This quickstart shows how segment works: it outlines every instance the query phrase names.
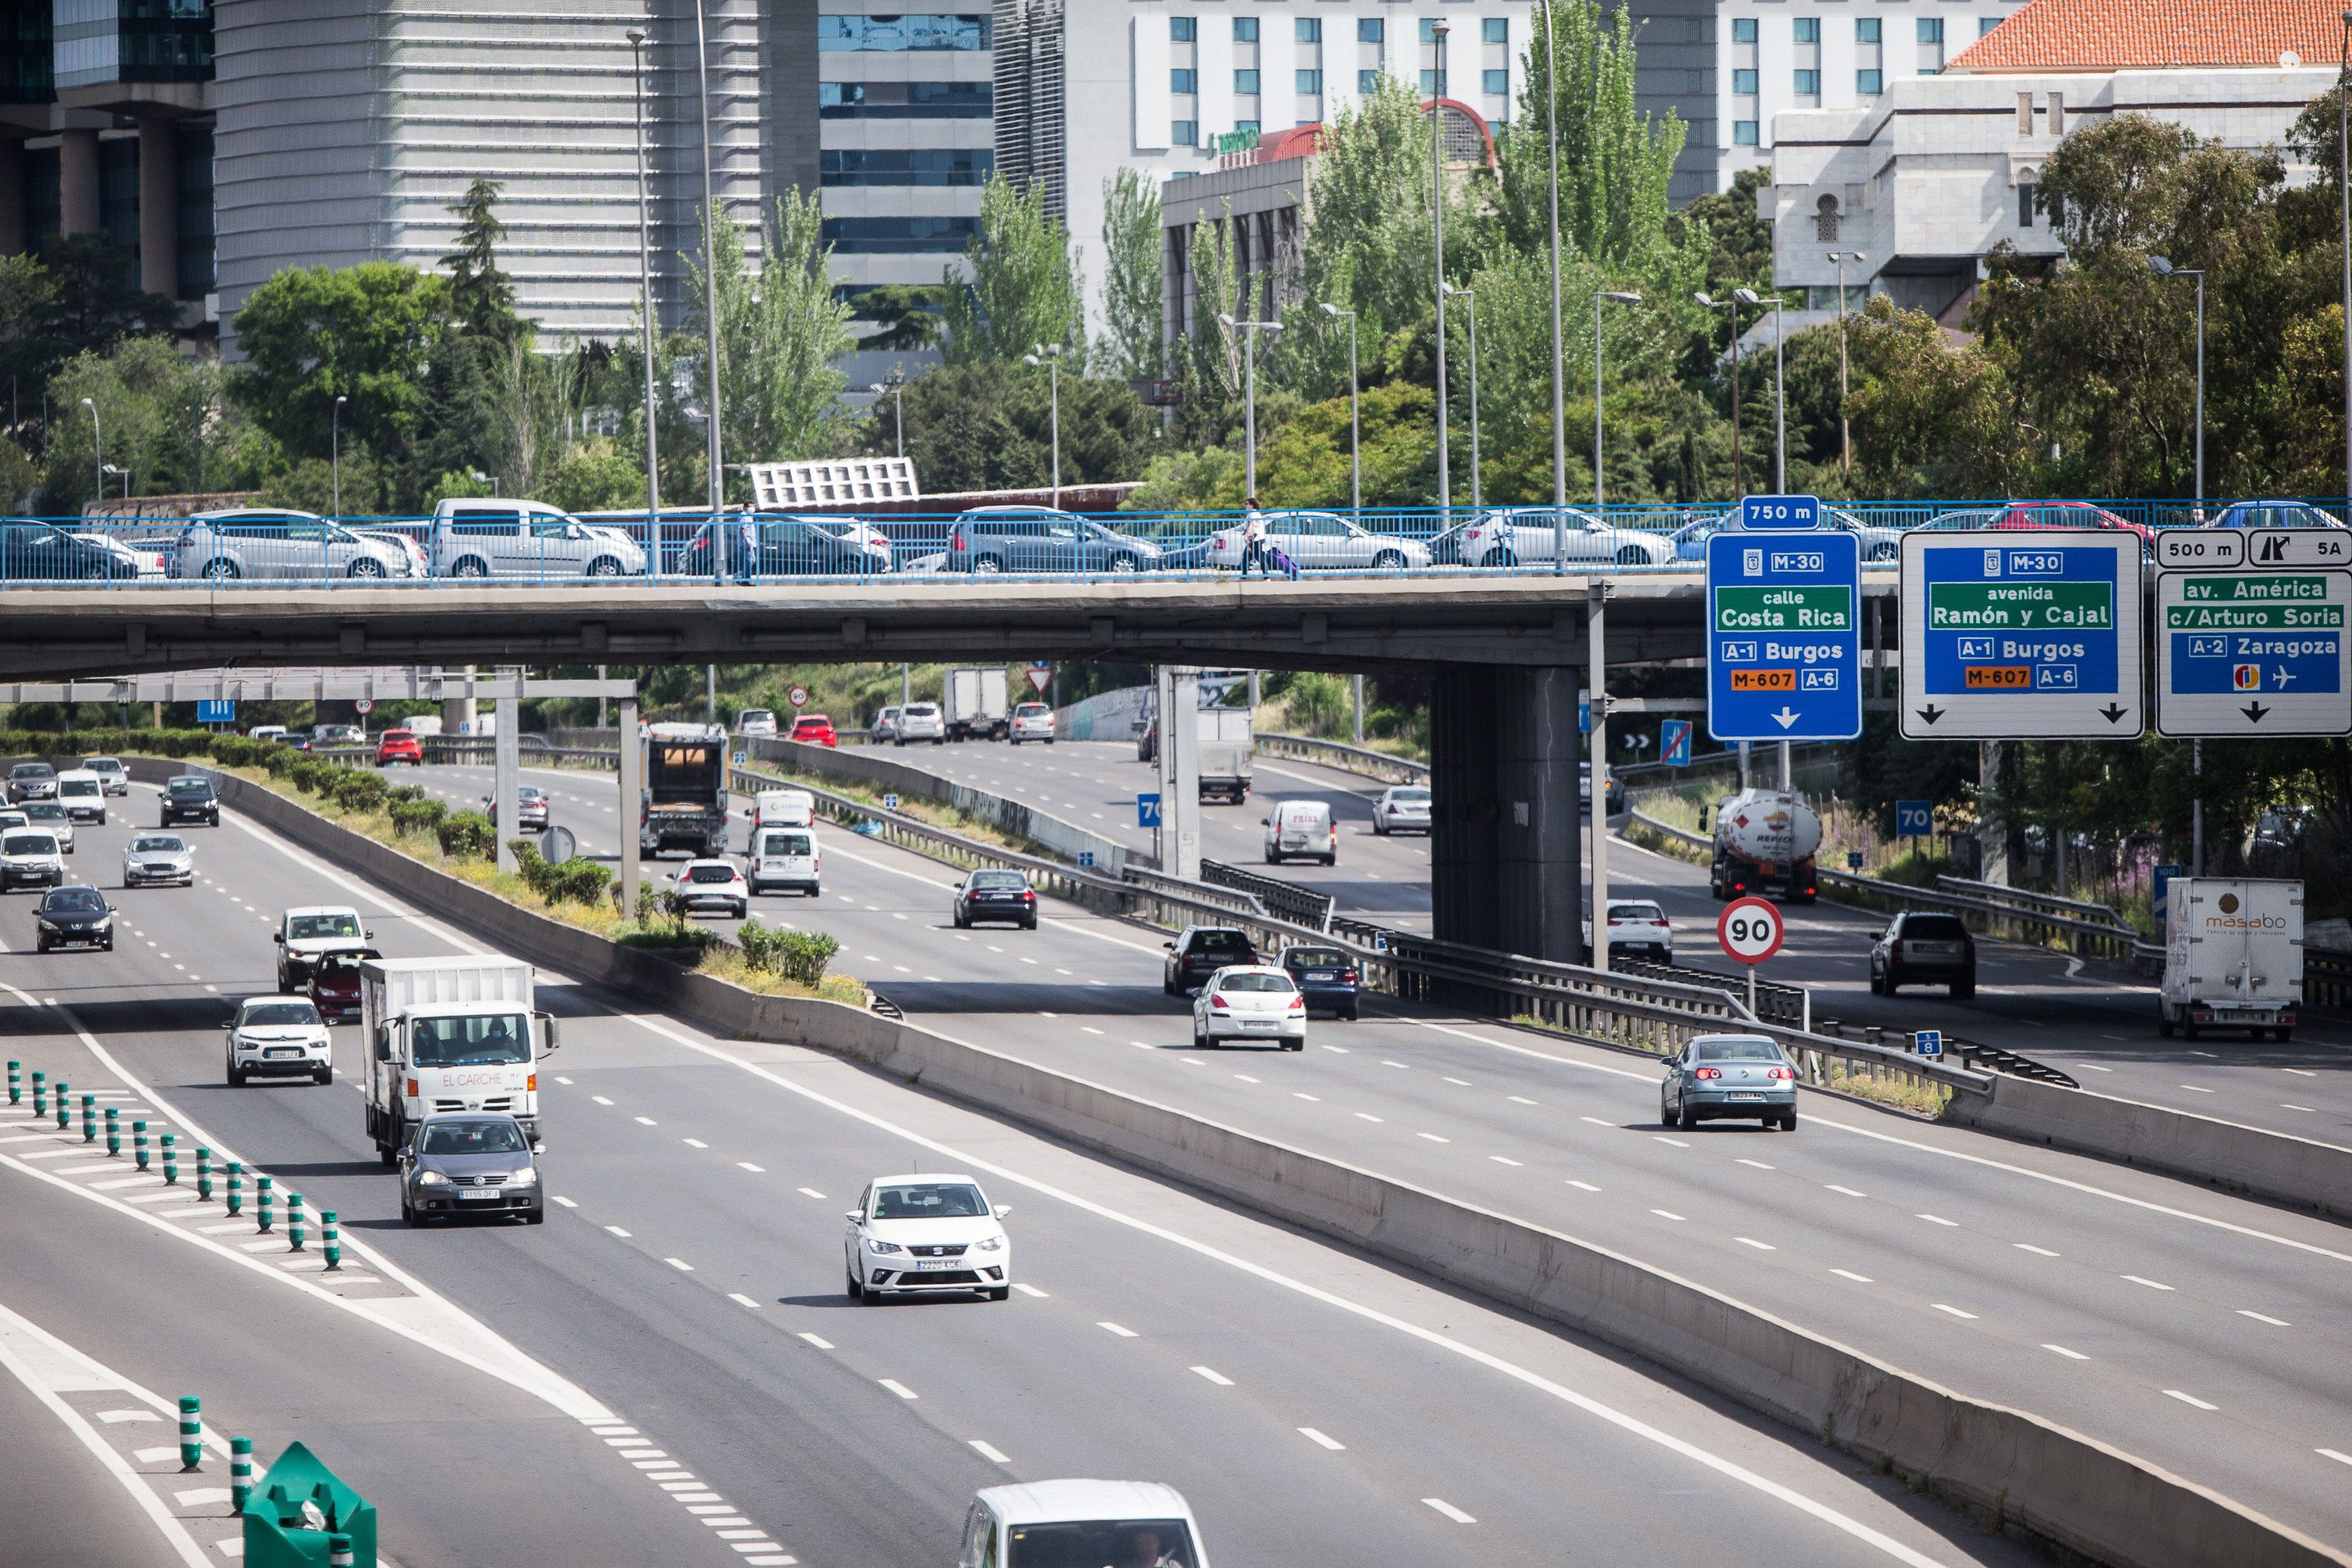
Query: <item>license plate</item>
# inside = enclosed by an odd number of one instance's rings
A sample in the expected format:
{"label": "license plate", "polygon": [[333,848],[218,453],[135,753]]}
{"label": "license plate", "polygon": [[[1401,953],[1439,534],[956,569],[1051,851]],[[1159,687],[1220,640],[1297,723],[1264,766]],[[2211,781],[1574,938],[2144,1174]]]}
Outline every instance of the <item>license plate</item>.
{"label": "license plate", "polygon": [[963,1260],[952,1258],[929,1258],[916,1260],[915,1267],[919,1271],[950,1271],[964,1268]]}
{"label": "license plate", "polygon": [[1335,972],[1326,971],[1322,972],[1309,972],[1306,977],[1311,981],[1321,982],[1333,982],[1337,979]]}
{"label": "license plate", "polygon": [[1246,1029],[1256,1030],[1273,1030],[1278,1026],[1276,1020],[1245,1020],[1244,1026]]}
{"label": "license plate", "polygon": [[503,1190],[499,1188],[467,1188],[458,1190],[457,1195],[462,1201],[487,1201],[502,1199],[504,1195]]}
{"label": "license plate", "polygon": [[266,1052],[267,1057],[272,1059],[293,1059],[301,1058],[305,1053],[299,1047],[271,1048]]}
{"label": "license plate", "polygon": [[1957,950],[1951,943],[1912,943],[1911,954],[1916,958],[1943,960],[1957,956]]}
{"label": "license plate", "polygon": [[1728,1094],[1727,1098],[1734,1101],[1761,1101],[1764,1098],[1763,1093],[1753,1091],[1735,1091]]}

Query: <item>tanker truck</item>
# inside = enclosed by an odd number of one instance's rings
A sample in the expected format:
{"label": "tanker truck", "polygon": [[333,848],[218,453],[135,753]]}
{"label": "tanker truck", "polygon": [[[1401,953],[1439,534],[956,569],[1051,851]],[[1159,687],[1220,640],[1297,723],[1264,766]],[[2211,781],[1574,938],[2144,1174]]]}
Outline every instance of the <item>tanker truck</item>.
{"label": "tanker truck", "polygon": [[1750,894],[1810,904],[1817,896],[1815,857],[1822,837],[1821,818],[1799,795],[1785,791],[1751,788],[1725,798],[1717,808],[1709,890],[1721,901]]}

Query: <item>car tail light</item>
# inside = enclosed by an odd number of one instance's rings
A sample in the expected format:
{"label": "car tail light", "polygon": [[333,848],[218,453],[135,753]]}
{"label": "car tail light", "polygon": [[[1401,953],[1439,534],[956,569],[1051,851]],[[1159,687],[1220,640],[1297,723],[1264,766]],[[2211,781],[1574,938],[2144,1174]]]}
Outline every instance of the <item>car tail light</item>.
{"label": "car tail light", "polygon": [[1220,994],[1213,994],[1211,1000],[1212,1009],[1225,1009],[1229,1007],[1229,1002]]}
{"label": "car tail light", "polygon": [[2289,1010],[2280,1012],[2278,1018],[2279,1023],[2284,1026],[2292,1026],[2296,1023],[2296,1017],[2293,1011]]}
{"label": "car tail light", "polygon": [[951,550],[961,550],[965,548],[965,542],[960,525],[951,531],[950,545]]}
{"label": "car tail light", "polygon": [[1034,904],[1036,900],[1036,896],[1034,891],[1024,891],[1023,896],[1024,903],[1030,903]]}
{"label": "car tail light", "polygon": [[1817,889],[1810,884],[1805,890],[1806,896],[1810,898],[1817,896]]}
{"label": "car tail light", "polygon": [[1890,944],[1889,952],[1890,958],[1898,961],[1902,958],[1903,944],[1902,940],[1898,938]]}
{"label": "car tail light", "polygon": [[1668,928],[1669,922],[1664,919],[1656,919],[1649,922],[1653,927],[1663,929]]}
{"label": "car tail light", "polygon": [[1299,1010],[1303,1011],[1306,1005],[1303,996],[1295,996],[1288,1005],[1289,1010]]}
{"label": "car tail light", "polygon": [[1792,1068],[1777,1066],[1769,1069],[1769,1078],[1774,1080],[1793,1080],[1795,1077]]}
{"label": "car tail light", "polygon": [[1695,1071],[1695,1078],[1704,1080],[1719,1079],[1723,1076],[1719,1068],[1701,1067]]}

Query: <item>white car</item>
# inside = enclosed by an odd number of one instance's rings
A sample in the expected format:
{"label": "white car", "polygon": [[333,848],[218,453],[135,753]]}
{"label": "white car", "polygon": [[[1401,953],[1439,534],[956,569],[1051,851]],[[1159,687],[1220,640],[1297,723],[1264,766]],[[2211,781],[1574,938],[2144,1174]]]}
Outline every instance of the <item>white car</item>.
{"label": "white car", "polygon": [[62,852],[68,856],[76,853],[77,842],[74,821],[61,802],[55,799],[38,799],[21,802],[17,807],[27,817],[27,826],[54,835]]}
{"label": "white car", "polygon": [[1386,789],[1374,805],[1372,825],[1375,835],[1385,836],[1400,832],[1417,832],[1426,836],[1432,832],[1432,791],[1428,786],[1399,785]]}
{"label": "white car", "polygon": [[106,795],[102,781],[96,773],[84,769],[74,769],[60,773],[58,782],[58,803],[63,806],[70,821],[104,826],[107,821]]}
{"label": "white car", "polygon": [[756,829],[778,826],[809,827],[814,825],[816,803],[814,795],[804,790],[761,791],[754,798],[752,826]]}
{"label": "white car", "polygon": [[125,889],[155,885],[193,886],[193,850],[178,834],[157,832],[135,833],[124,850],[122,864],[122,885]]}
{"label": "white car", "polygon": [[12,890],[18,887],[53,887],[62,885],[65,872],[63,857],[57,835],[45,826],[10,829],[0,833],[0,891]]}
{"label": "white car", "polygon": [[1523,564],[1553,563],[1557,540],[1561,562],[1572,564],[1652,568],[1672,563],[1675,546],[1665,534],[1614,527],[1586,512],[1568,508],[1561,529],[1554,525],[1563,516],[1550,509],[1518,508],[1486,512],[1462,530],[1459,551],[1464,564],[1485,569],[1506,569]]}
{"label": "white car", "polygon": [[740,868],[730,859],[714,857],[693,858],[669,878],[690,914],[714,909],[740,920],[748,916],[752,888]]}
{"label": "white car", "polygon": [[249,1075],[302,1075],[320,1084],[331,1082],[332,1041],[327,1026],[308,997],[294,994],[247,998],[225,1026],[227,1032],[226,1079],[230,1087],[243,1087]]}
{"label": "white car", "polygon": [[307,982],[318,958],[330,951],[373,941],[373,931],[364,930],[357,910],[345,906],[307,906],[286,910],[272,941],[279,947],[276,984],[281,993],[290,993]]}
{"label": "white car", "polygon": [[967,1513],[959,1568],[1004,1563],[1022,1568],[1025,1563],[1151,1564],[1156,1568],[1207,1568],[1197,1523],[1185,1498],[1172,1487],[1154,1482],[1071,1478],[1000,1486],[979,1489]]}
{"label": "white car", "polygon": [[1306,1001],[1290,974],[1279,966],[1255,964],[1224,967],[1213,973],[1201,988],[1193,1003],[1193,1043],[1196,1049],[1237,1040],[1264,1040],[1293,1052],[1304,1050],[1307,1025]]}
{"label": "white car", "polygon": [[1611,900],[1609,905],[1608,948],[1612,954],[1620,952],[1668,963],[1673,961],[1673,935],[1670,922],[1662,908],[1653,900]]}
{"label": "white car", "polygon": [[82,769],[97,774],[100,779],[104,795],[110,796],[128,796],[130,775],[120,759],[110,756],[99,755],[85,758],[82,763]]}
{"label": "white car", "polygon": [[902,710],[898,705],[891,705],[881,710],[873,721],[870,731],[872,741],[877,744],[896,739],[898,722]]}
{"label": "white car", "polygon": [[893,737],[895,743],[902,746],[911,741],[929,741],[935,744],[943,743],[946,738],[946,723],[940,706],[937,702],[914,702],[900,709]]}
{"label": "white car", "polygon": [[752,709],[739,711],[735,731],[740,737],[776,736],[779,731],[776,719],[772,710]]}
{"label": "white car", "polygon": [[1010,1213],[1009,1205],[991,1206],[977,1182],[963,1174],[910,1174],[877,1178],[866,1185],[856,1208],[847,1212],[848,1228],[844,1239],[846,1294],[871,1304],[888,1295],[903,1293],[980,1292],[992,1300],[1006,1300],[1011,1291],[1010,1243],[1000,1221]]}
{"label": "white car", "polygon": [[1010,742],[1016,745],[1025,741],[1039,742],[1051,745],[1054,742],[1055,725],[1054,710],[1045,702],[1028,702],[1018,705],[1013,712],[1009,735]]}
{"label": "white car", "polygon": [[[1324,511],[1265,512],[1265,542],[1271,548],[1277,548],[1301,571],[1328,570],[1388,571],[1427,568],[1431,559],[1427,545],[1418,541],[1373,533],[1339,513]],[[1239,519],[1212,535],[1204,553],[1209,565],[1224,570],[1237,570],[1243,561],[1244,530]]]}
{"label": "white car", "polygon": [[1266,864],[1281,864],[1292,858],[1318,859],[1327,866],[1337,865],[1337,819],[1329,804],[1322,800],[1292,800],[1276,802],[1265,820],[1264,858]]}
{"label": "white car", "polygon": [[793,890],[813,898],[821,895],[821,852],[813,834],[803,826],[796,830],[783,830],[762,825],[755,827],[747,884],[754,896],[773,889]]}

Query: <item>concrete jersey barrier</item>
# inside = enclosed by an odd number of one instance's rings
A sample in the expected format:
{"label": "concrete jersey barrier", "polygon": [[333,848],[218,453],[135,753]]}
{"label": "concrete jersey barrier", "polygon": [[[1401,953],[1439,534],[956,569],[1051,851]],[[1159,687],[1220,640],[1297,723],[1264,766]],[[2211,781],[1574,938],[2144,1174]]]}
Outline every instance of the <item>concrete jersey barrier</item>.
{"label": "concrete jersey barrier", "polygon": [[213,770],[141,759],[129,764],[147,783],[192,770],[214,776],[225,805],[534,961],[667,1005],[716,1035],[793,1043],[838,1055],[1450,1282],[1648,1358],[1777,1419],[1893,1467],[1999,1518],[2116,1568],[2352,1568],[2352,1559],[2203,1487],[2037,1416],[1962,1395],[1712,1290],[1606,1248],[905,1023],[833,1003],[756,994],[528,910],[322,818],[292,801]]}

